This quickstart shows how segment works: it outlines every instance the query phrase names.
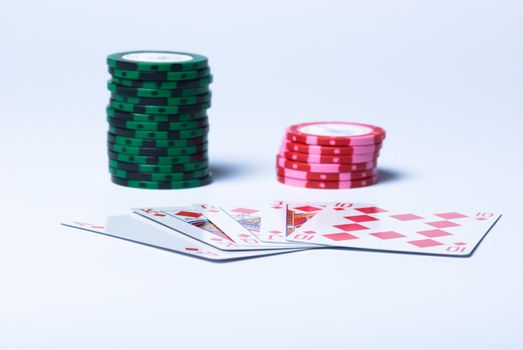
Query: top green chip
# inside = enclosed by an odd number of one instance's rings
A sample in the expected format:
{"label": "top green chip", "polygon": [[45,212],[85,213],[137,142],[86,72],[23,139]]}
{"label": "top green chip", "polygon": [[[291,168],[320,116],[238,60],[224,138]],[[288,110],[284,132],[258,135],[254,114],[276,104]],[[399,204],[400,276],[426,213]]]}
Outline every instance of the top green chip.
{"label": "top green chip", "polygon": [[168,51],[130,51],[112,54],[107,57],[108,66],[116,69],[141,71],[148,72],[152,72],[156,71],[161,72],[185,71],[202,69],[208,67],[208,59],[204,56],[191,53]]}

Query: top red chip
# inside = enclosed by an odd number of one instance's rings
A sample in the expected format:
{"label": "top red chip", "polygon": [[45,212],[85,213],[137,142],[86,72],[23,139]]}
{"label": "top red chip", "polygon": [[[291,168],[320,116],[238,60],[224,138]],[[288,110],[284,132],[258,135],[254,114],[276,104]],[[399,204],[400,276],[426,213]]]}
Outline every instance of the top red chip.
{"label": "top red chip", "polygon": [[294,142],[312,145],[343,146],[368,145],[379,143],[385,139],[385,130],[380,127],[364,124],[345,122],[314,122],[292,125],[286,131],[286,138]]}

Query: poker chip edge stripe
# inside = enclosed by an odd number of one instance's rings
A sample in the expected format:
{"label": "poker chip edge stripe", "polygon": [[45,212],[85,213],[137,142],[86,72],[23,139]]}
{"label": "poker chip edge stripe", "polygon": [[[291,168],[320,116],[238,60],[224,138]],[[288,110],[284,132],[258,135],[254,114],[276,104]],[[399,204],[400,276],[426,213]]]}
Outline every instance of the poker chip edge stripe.
{"label": "poker chip edge stripe", "polygon": [[123,162],[111,159],[109,159],[109,166],[115,168],[133,172],[158,173],[168,173],[185,172],[199,170],[204,169],[209,167],[209,163],[208,159],[201,161],[191,163],[177,164],[164,165],[152,164],[139,164]]}
{"label": "poker chip edge stripe", "polygon": [[209,131],[209,127],[205,127],[193,129],[180,130],[162,131],[152,131],[131,129],[121,128],[110,126],[108,132],[115,135],[130,138],[147,140],[152,139],[162,140],[177,139],[189,139],[198,138],[207,135]]}
{"label": "poker chip edge stripe", "polygon": [[284,140],[281,145],[280,150],[284,149],[284,150],[292,152],[308,154],[322,156],[350,156],[369,153],[375,153],[380,151],[382,147],[382,143],[379,143],[370,145],[348,146],[336,146],[314,145],[310,145],[299,143],[293,142],[288,140]]}
{"label": "poker chip edge stripe", "polygon": [[279,156],[288,160],[295,161],[303,162],[309,164],[354,164],[367,162],[375,160],[379,157],[379,153],[361,154],[348,156],[328,155],[318,155],[302,153],[288,151],[280,149]]}
{"label": "poker chip edge stripe", "polygon": [[196,154],[206,152],[208,151],[208,142],[203,143],[199,145],[184,147],[138,147],[108,142],[107,141],[107,146],[108,150],[115,153],[131,155],[138,156],[182,156]]}
{"label": "poker chip edge stripe", "polygon": [[369,186],[377,183],[378,179],[377,175],[362,179],[351,181],[318,181],[304,180],[289,178],[283,176],[277,175],[277,181],[283,184],[292,186],[296,187],[312,189],[346,189],[362,187]]}
{"label": "poker chip edge stripe", "polygon": [[180,181],[196,179],[200,179],[206,177],[210,175],[210,170],[207,168],[202,169],[193,171],[182,172],[166,173],[156,173],[134,172],[116,168],[110,166],[108,167],[110,175],[120,178],[129,180],[161,182],[165,181],[169,182],[174,181]]}
{"label": "poker chip edge stripe", "polygon": [[182,71],[146,71],[126,70],[109,67],[108,70],[112,77],[128,80],[151,81],[181,81],[196,80],[210,76],[211,72],[209,66],[201,69]]}
{"label": "poker chip edge stripe", "polygon": [[202,119],[208,117],[207,110],[205,110],[198,112],[189,113],[167,114],[149,114],[143,113],[127,112],[114,109],[109,104],[106,108],[106,112],[108,116],[112,118],[117,119],[140,122],[177,122],[194,121]]}
{"label": "poker chip edge stripe", "polygon": [[208,159],[208,152],[206,151],[199,153],[191,154],[187,155],[167,156],[158,156],[136,155],[121,153],[108,150],[108,157],[113,160],[135,164],[163,165],[180,164],[199,162]]}
{"label": "poker chip edge stripe", "polygon": [[137,80],[126,79],[124,78],[112,77],[112,81],[116,84],[127,87],[132,88],[157,89],[165,89],[170,90],[174,89],[195,88],[211,85],[214,79],[212,73],[208,76],[191,80],[167,81],[159,81]]}
{"label": "poker chip edge stripe", "polygon": [[203,143],[208,143],[208,136],[204,135],[199,137],[178,139],[171,139],[137,138],[130,137],[114,134],[110,132],[107,132],[107,141],[115,144],[119,144],[125,146],[137,147],[152,148],[181,148],[200,145]]}
{"label": "poker chip edge stripe", "polygon": [[199,179],[195,179],[179,181],[148,181],[132,180],[122,179],[117,177],[111,176],[111,181],[116,184],[127,187],[145,189],[186,189],[204,186],[211,183],[213,178],[209,174],[207,177]]}
{"label": "poker chip edge stripe", "polygon": [[281,157],[277,154],[276,159],[277,165],[288,168],[304,171],[324,173],[329,173],[348,172],[362,170],[367,170],[373,168],[377,166],[377,160],[369,162],[356,163],[352,164],[336,164],[314,163],[308,163],[289,160]]}
{"label": "poker chip edge stripe", "polygon": [[369,177],[374,176],[378,174],[377,168],[374,168],[366,170],[349,172],[329,173],[321,173],[309,172],[286,168],[278,166],[276,168],[277,175],[288,178],[291,178],[299,180],[312,181],[338,182],[343,181],[350,181],[362,179]]}

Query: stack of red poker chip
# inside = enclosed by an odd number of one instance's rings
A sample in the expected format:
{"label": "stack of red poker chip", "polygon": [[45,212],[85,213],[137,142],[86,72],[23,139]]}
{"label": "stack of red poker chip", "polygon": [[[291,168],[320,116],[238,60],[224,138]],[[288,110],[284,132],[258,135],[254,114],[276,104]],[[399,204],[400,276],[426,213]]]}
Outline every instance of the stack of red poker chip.
{"label": "stack of red poker chip", "polygon": [[282,183],[300,187],[326,189],[343,189],[367,186],[377,182],[377,160],[386,132],[380,127],[364,124],[344,122],[317,122],[293,125],[288,128],[276,160],[277,180]]}

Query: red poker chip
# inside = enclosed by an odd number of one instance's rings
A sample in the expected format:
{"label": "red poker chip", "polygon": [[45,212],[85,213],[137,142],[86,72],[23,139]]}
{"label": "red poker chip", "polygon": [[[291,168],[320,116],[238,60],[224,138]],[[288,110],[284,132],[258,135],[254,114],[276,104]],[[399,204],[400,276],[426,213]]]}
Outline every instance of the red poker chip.
{"label": "red poker chip", "polygon": [[286,137],[289,141],[311,145],[344,146],[369,145],[380,143],[385,139],[385,133],[384,129],[373,125],[345,122],[314,122],[292,125],[286,131]]}
{"label": "red poker chip", "polygon": [[379,151],[383,143],[371,144],[373,145],[348,146],[340,146],[336,147],[332,146],[310,145],[299,143],[292,142],[285,139],[282,144],[282,148],[288,151],[311,154],[320,155],[350,155],[361,154],[374,153]]}
{"label": "red poker chip", "polygon": [[293,169],[302,171],[320,173],[338,173],[360,171],[368,170],[377,167],[377,160],[366,162],[351,164],[332,164],[312,163],[308,163],[289,160],[281,156],[277,155],[276,159],[277,163],[277,166],[289,169]]}
{"label": "red poker chip", "polygon": [[363,179],[351,181],[316,181],[304,180],[289,178],[282,176],[278,175],[277,180],[282,183],[293,186],[305,188],[324,189],[345,189],[361,187],[368,186],[377,183],[377,176],[374,176]]}
{"label": "red poker chip", "polygon": [[279,156],[280,156],[289,160],[302,162],[307,163],[334,164],[350,164],[367,162],[376,160],[380,152],[373,153],[345,156],[318,155],[302,153],[293,152],[280,149]]}
{"label": "red poker chip", "polygon": [[377,175],[377,169],[373,168],[368,170],[360,171],[349,172],[331,173],[324,173],[310,172],[291,169],[286,168],[277,166],[277,174],[284,177],[302,180],[323,181],[334,181],[338,182],[343,181],[352,181],[356,180],[363,179]]}

